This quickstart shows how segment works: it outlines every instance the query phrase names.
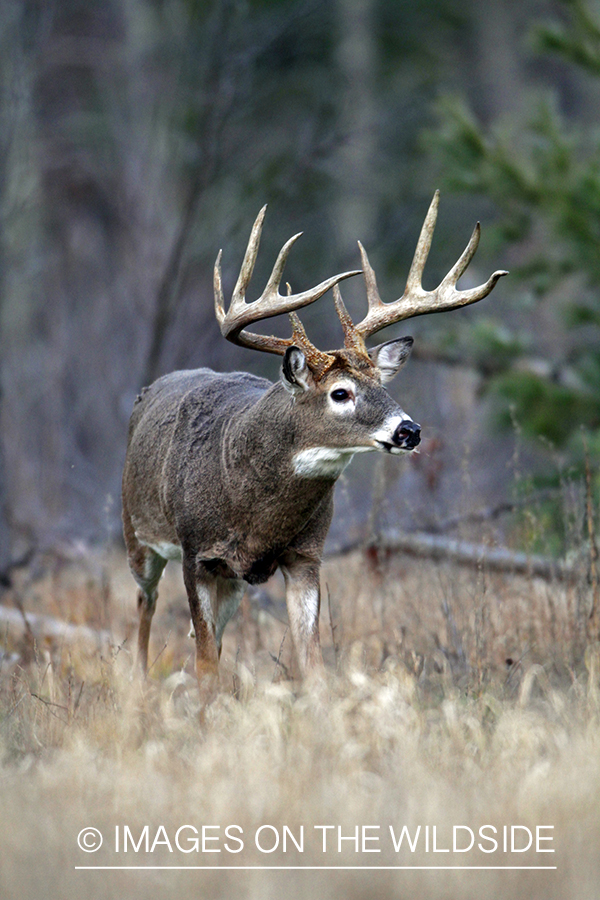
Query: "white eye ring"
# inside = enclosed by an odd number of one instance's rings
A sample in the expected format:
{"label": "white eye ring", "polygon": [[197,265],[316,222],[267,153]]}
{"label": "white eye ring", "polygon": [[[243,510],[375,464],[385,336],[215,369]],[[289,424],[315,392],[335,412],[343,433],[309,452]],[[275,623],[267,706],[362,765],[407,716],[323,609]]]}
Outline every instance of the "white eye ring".
{"label": "white eye ring", "polygon": [[354,383],[348,380],[343,380],[331,385],[327,398],[329,409],[335,414],[346,414],[350,413],[355,409],[356,403],[356,387]]}

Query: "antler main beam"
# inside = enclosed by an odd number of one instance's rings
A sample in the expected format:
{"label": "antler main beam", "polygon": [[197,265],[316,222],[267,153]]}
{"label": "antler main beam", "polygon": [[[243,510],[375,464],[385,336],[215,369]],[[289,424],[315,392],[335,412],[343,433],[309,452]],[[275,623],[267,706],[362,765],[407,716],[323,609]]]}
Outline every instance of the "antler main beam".
{"label": "antler main beam", "polygon": [[279,287],[286,262],[291,249],[301,233],[294,235],[281,248],[270,276],[261,296],[253,302],[246,302],[246,291],[255,266],[266,209],[266,204],[261,210],[253,226],[238,279],[234,289],[229,309],[225,311],[225,301],[222,287],[221,268],[222,251],[219,251],[214,270],[215,313],[222,335],[237,345],[282,355],[290,345],[306,342],[308,348],[320,353],[309,342],[297,317],[293,316],[294,336],[288,339],[260,335],[245,331],[246,326],[258,321],[285,313],[291,313],[314,302],[340,281],[358,274],[360,270],[345,272],[329,278],[311,289],[301,293],[282,296],[279,292]]}
{"label": "antler main beam", "polygon": [[378,292],[375,273],[369,262],[365,248],[359,243],[368,302],[368,312],[365,318],[353,328],[364,339],[393,323],[420,315],[453,309],[474,303],[490,293],[499,279],[509,273],[504,270],[495,271],[485,284],[466,290],[458,290],[456,285],[475,254],[479,241],[481,226],[477,223],[467,246],[461,256],[436,289],[426,292],[422,286],[422,276],[430,249],[439,206],[439,191],[436,191],[423,224],[403,295],[395,302],[383,303]]}

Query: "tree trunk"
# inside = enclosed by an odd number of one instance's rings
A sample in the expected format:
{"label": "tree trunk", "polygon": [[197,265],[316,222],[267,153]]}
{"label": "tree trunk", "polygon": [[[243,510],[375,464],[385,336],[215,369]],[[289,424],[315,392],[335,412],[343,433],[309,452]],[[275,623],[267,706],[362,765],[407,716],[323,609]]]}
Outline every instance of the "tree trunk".
{"label": "tree trunk", "polygon": [[373,32],[374,24],[374,0],[337,0],[339,39],[337,57],[343,83],[340,104],[340,122],[343,141],[338,160],[338,179],[337,224],[341,255],[347,254],[358,238],[368,245],[374,230],[376,213],[372,163],[376,155],[376,116],[374,94],[374,77],[376,50]]}

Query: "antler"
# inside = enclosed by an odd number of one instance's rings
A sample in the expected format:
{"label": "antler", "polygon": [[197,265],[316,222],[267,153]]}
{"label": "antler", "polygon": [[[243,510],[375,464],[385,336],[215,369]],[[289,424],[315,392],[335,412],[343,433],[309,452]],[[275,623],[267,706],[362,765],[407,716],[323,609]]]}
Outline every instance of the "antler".
{"label": "antler", "polygon": [[419,315],[453,309],[473,303],[488,295],[502,276],[508,274],[504,269],[493,273],[485,284],[466,290],[457,290],[456,284],[467,268],[477,249],[481,226],[477,223],[467,246],[461,256],[436,289],[426,292],[421,285],[423,271],[429,252],[436,223],[440,193],[436,190],[421,231],[403,295],[396,302],[383,303],[378,292],[375,273],[370,264],[364,247],[359,243],[368,302],[368,312],[365,318],[355,326],[344,323],[342,316],[349,318],[338,290],[336,294],[336,305],[343,323],[347,346],[358,344],[365,339],[388,325]]}
{"label": "antler", "polygon": [[[360,274],[360,270],[346,272],[333,276],[307,291],[293,295],[290,288],[287,296],[279,295],[279,287],[285,264],[292,246],[302,233],[296,234],[287,241],[280,251],[263,293],[256,301],[247,303],[245,297],[257,257],[266,208],[266,204],[261,210],[254,224],[229,308],[226,313],[221,276],[221,250],[217,257],[214,272],[215,313],[223,336],[239,345],[281,355],[291,346],[299,346],[305,353],[312,368],[318,372],[329,367],[335,358],[328,354],[323,353],[311,344],[301,323],[293,311],[313,303],[341,280]],[[293,330],[292,338],[285,339],[251,333],[244,330],[247,325],[285,312],[290,313]]]}

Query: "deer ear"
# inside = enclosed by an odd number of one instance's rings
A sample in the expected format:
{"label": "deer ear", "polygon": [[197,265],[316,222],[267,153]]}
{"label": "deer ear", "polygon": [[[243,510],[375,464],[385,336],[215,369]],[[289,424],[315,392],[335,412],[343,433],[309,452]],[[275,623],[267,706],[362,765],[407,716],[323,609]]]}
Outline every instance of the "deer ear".
{"label": "deer ear", "polygon": [[386,342],[369,350],[369,356],[380,371],[382,380],[384,383],[392,379],[408,360],[413,346],[413,337],[404,337],[396,340]]}
{"label": "deer ear", "polygon": [[295,395],[307,391],[314,383],[313,377],[308,365],[306,357],[303,351],[297,347],[293,346],[287,348],[283,359],[281,373],[281,379],[284,386],[289,392]]}

